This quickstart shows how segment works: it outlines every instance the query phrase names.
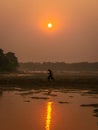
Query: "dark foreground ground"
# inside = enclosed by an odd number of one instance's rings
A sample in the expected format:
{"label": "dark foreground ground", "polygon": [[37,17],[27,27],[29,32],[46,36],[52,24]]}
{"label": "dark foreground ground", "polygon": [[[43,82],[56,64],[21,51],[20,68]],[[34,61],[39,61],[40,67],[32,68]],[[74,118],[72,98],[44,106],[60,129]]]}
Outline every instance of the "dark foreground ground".
{"label": "dark foreground ground", "polygon": [[81,73],[61,73],[61,74],[59,73],[55,74],[55,81],[51,81],[49,82],[47,78],[47,73],[30,73],[22,74],[24,73],[18,74],[20,73],[13,74],[9,73],[11,74],[0,74],[0,85],[18,85],[25,86],[29,87],[29,86],[33,88],[35,87],[36,88],[45,87],[45,88],[49,87],[58,88],[79,88],[83,89],[88,88],[96,88],[97,90],[98,86],[98,73],[87,72],[83,72]]}

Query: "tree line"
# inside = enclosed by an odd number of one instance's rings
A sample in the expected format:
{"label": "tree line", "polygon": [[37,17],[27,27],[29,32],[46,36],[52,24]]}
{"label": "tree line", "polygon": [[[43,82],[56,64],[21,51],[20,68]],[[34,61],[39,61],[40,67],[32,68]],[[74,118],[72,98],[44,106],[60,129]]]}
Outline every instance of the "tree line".
{"label": "tree line", "polygon": [[45,62],[41,63],[37,62],[36,63],[30,62],[26,63],[20,63],[20,68],[21,70],[32,71],[45,71],[50,68],[51,69],[57,71],[98,71],[98,62],[94,62],[92,63],[86,62],[72,63],[58,62],[53,62],[55,63],[51,62]]}
{"label": "tree line", "polygon": [[9,71],[7,72],[12,71],[16,71],[18,66],[19,66],[18,60],[16,56],[15,57],[15,53],[11,52],[4,53],[3,49],[0,49],[0,72],[5,72]]}

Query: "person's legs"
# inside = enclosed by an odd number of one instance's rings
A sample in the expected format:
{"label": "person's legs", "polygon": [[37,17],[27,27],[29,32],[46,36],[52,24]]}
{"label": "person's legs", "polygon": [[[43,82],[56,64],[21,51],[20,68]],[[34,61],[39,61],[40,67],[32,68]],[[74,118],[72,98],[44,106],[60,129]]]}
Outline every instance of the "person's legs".
{"label": "person's legs", "polygon": [[52,75],[51,80],[55,81],[54,80],[54,77]]}
{"label": "person's legs", "polygon": [[51,77],[49,76],[48,76],[48,80],[49,82]]}

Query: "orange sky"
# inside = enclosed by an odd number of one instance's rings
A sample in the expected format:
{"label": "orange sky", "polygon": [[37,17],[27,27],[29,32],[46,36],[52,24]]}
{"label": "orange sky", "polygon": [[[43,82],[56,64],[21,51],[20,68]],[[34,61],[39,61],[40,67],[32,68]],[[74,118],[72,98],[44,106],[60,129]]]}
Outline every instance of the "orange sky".
{"label": "orange sky", "polygon": [[[98,36],[97,38],[98,31],[98,4],[97,0],[48,0],[50,1],[42,0],[38,0],[34,1],[30,0],[2,0],[4,1],[0,1],[0,48],[4,49],[6,53],[6,51],[10,51],[15,52],[18,57],[20,61],[63,61],[67,62],[94,61],[98,61],[98,50],[97,52],[98,44]],[[53,22],[53,26],[54,25],[52,29],[48,29],[47,26],[48,22]]]}

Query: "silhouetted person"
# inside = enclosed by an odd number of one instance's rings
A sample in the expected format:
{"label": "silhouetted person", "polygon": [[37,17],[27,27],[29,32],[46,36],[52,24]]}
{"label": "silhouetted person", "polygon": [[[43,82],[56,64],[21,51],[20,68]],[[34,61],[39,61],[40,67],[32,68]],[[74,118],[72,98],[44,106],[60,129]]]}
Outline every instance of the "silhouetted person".
{"label": "silhouetted person", "polygon": [[54,82],[53,72],[49,69],[48,70],[48,81],[49,81],[53,80]]}

